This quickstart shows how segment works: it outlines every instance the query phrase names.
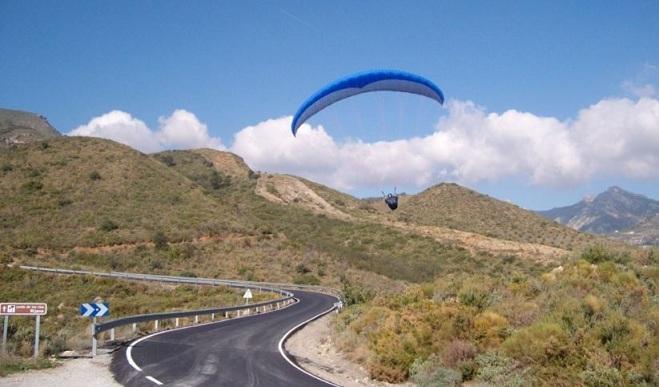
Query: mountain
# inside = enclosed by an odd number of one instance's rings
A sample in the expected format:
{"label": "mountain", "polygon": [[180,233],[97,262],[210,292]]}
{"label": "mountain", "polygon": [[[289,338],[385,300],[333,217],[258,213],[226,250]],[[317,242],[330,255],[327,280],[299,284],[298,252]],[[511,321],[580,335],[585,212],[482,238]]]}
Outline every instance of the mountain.
{"label": "mountain", "polygon": [[0,148],[7,147],[12,145],[48,139],[60,136],[59,132],[50,125],[45,117],[32,113],[14,110],[4,109],[0,108]]}
{"label": "mountain", "polygon": [[400,202],[400,210],[396,213],[399,219],[423,225],[441,226],[510,241],[541,244],[570,250],[593,240],[586,235],[581,234],[510,203],[498,200],[452,183],[442,183],[429,188],[419,194],[402,196]]}
{"label": "mountain", "polygon": [[646,246],[659,246],[659,213],[646,219],[629,230],[611,235],[615,239],[622,240],[632,244]]}
{"label": "mountain", "polygon": [[[520,257],[508,268],[520,270],[537,262],[556,262],[582,243],[580,234],[516,207],[454,185],[441,185],[421,194],[402,198],[410,206],[400,213],[387,211],[380,202],[361,200],[307,180],[293,176],[255,173],[236,155],[210,149],[169,151],[147,155],[108,139],[61,136],[0,150],[0,258],[28,263],[60,265],[168,273],[192,272],[196,274],[239,278],[336,283],[343,274],[375,287],[401,280],[414,282],[431,280],[441,273],[465,270],[486,270],[505,256]],[[171,247],[161,251],[163,238]],[[429,211],[443,215],[427,218]],[[457,204],[463,196],[463,208]]]}
{"label": "mountain", "polygon": [[[573,205],[539,212],[539,214],[580,231],[602,234],[609,234],[627,231],[631,230],[659,214],[659,202],[641,195],[628,192],[618,187],[614,186],[593,198],[587,198]],[[645,228],[653,226],[651,221]]]}

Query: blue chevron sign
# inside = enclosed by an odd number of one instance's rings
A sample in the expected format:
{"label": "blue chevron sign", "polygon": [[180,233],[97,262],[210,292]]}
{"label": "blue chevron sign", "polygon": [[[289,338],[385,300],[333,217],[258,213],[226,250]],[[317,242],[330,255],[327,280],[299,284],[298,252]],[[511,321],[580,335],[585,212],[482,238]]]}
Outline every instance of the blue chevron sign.
{"label": "blue chevron sign", "polygon": [[84,317],[101,317],[109,315],[109,304],[105,303],[84,303],[80,305],[80,314]]}

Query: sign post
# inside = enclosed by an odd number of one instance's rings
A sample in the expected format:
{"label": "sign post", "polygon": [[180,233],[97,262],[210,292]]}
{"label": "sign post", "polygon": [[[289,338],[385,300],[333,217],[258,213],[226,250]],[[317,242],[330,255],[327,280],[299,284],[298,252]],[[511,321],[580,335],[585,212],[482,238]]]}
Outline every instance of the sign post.
{"label": "sign post", "polygon": [[2,345],[2,352],[5,353],[6,353],[6,344],[8,332],[9,315],[5,315],[4,318],[3,332]]}
{"label": "sign post", "polygon": [[92,342],[92,356],[96,356],[97,350],[97,340],[95,332],[97,321],[97,317],[109,316],[109,304],[105,303],[84,303],[80,305],[80,312],[81,316],[86,317],[93,317],[93,320],[91,328]]}
{"label": "sign post", "polygon": [[246,305],[249,304],[249,300],[253,298],[250,288],[249,290],[248,288],[244,294],[243,298],[245,299],[245,303]]}
{"label": "sign post", "polygon": [[36,316],[35,330],[34,358],[38,357],[39,349],[40,321],[40,317],[47,314],[47,303],[26,303],[10,302],[8,303],[0,303],[0,315],[5,316],[3,330],[3,334],[2,349],[4,353],[6,350],[6,345],[8,329],[9,316]]}

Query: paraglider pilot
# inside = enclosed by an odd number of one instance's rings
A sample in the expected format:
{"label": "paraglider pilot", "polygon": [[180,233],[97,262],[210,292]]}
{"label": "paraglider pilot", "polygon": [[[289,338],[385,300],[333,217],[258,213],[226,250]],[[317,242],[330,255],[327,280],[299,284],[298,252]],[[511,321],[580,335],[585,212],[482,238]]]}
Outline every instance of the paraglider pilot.
{"label": "paraglider pilot", "polygon": [[383,191],[384,199],[384,200],[387,205],[392,211],[397,209],[398,205],[398,196],[396,193],[396,187],[393,194],[391,193],[385,195]]}

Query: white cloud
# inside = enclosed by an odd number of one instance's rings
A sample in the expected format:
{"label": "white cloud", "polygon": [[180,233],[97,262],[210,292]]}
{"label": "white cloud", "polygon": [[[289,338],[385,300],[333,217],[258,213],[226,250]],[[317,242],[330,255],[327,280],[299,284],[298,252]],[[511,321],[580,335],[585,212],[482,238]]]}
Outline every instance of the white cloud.
{"label": "white cloud", "polygon": [[651,98],[657,96],[657,86],[659,83],[659,67],[648,63],[645,63],[641,68],[633,79],[622,82],[621,87],[625,92],[636,98]]}
{"label": "white cloud", "polygon": [[159,126],[158,130],[152,130],[142,121],[133,117],[128,113],[116,110],[91,119],[87,124],[79,126],[67,134],[71,136],[86,136],[107,138],[130,146],[146,153],[160,151],[166,149],[182,149],[208,147],[218,149],[224,149],[220,139],[209,135],[207,126],[203,123],[192,113],[180,109],[174,111],[170,116],[158,118]]}
{"label": "white cloud", "polygon": [[254,169],[302,175],[341,189],[370,188],[395,185],[420,188],[442,180],[473,182],[516,176],[526,177],[531,184],[560,186],[582,182],[593,176],[606,176],[650,179],[659,177],[659,101],[647,97],[634,100],[619,98],[604,100],[580,111],[576,119],[565,121],[512,110],[501,113],[490,113],[471,102],[453,101],[448,102],[448,115],[439,121],[435,131],[427,136],[384,142],[367,143],[356,141],[337,142],[321,127],[302,126],[295,138],[290,133],[291,117],[271,119],[239,131],[230,150],[242,156]]}
{"label": "white cloud", "polygon": [[[636,99],[620,98],[606,99],[581,110],[574,119],[562,121],[553,117],[544,117],[511,109],[501,113],[490,112],[470,101],[449,101],[447,114],[427,136],[369,143],[358,140],[336,141],[323,126],[313,127],[304,123],[295,138],[290,132],[291,117],[270,119],[238,131],[229,150],[243,157],[253,169],[299,175],[345,190],[398,186],[416,188],[447,180],[469,183],[487,180],[496,181],[509,177],[524,178],[531,184],[561,186],[581,183],[593,177],[659,179],[659,100],[647,96]],[[160,117],[158,130],[152,130],[142,121],[125,112],[111,111],[73,130],[69,134],[110,138],[146,152],[152,152],[165,149],[210,147],[224,150],[221,140],[210,135],[207,126],[192,113],[184,110],[176,110],[169,117]]]}

